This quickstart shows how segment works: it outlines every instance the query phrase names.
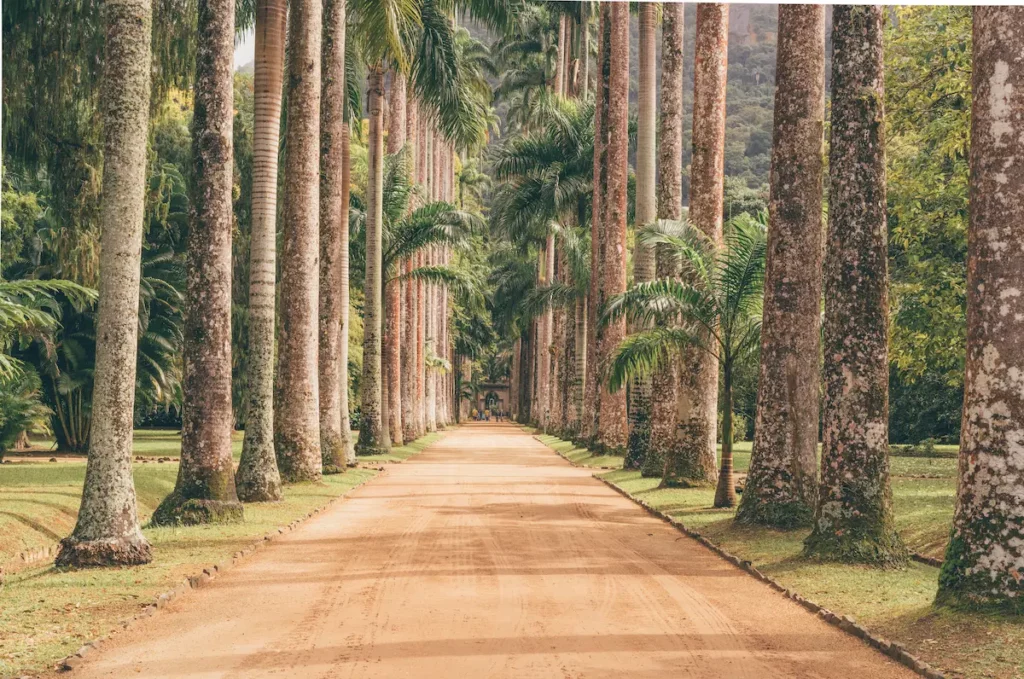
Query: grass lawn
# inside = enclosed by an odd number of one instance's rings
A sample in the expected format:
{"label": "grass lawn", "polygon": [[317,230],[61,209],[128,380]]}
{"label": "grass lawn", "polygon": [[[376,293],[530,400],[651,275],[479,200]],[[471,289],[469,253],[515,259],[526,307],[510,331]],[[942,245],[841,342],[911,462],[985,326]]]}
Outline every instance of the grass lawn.
{"label": "grass lawn", "polygon": [[[287,524],[378,474],[371,469],[351,469],[340,475],[328,476],[320,483],[287,485],[283,503],[246,505],[244,524],[179,528],[147,528],[143,531],[154,546],[154,562],[142,567],[59,572],[49,562],[11,574],[0,598],[0,676],[13,676],[41,670],[57,659],[74,651],[84,642],[103,635],[163,592],[173,588],[186,576],[227,558],[265,533]],[[0,467],[0,537],[3,557],[7,556],[12,533],[29,521],[51,543],[71,531],[84,474],[84,463],[27,463]],[[177,463],[136,465],[135,476],[142,521],[146,521],[159,500],[172,488],[177,471]]]}
{"label": "grass lawn", "polygon": [[389,453],[380,455],[358,456],[357,461],[361,463],[384,462],[403,462],[433,443],[443,436],[443,432],[434,432],[426,435],[410,443],[400,446],[392,447]]}
{"label": "grass lawn", "polygon": [[[136,456],[151,457],[169,457],[176,458],[180,455],[181,439],[180,430],[174,429],[136,429],[133,434],[133,451]],[[32,436],[32,452],[49,451],[53,449],[55,442],[52,438]],[[244,432],[235,430],[232,434],[232,446],[233,456],[237,461],[240,457]],[[10,456],[17,457],[18,453],[14,452]]]}
{"label": "grass lawn", "polygon": [[[675,517],[734,554],[746,560],[787,587],[836,612],[852,616],[878,635],[901,642],[912,652],[952,676],[973,679],[1024,679],[1024,619],[938,609],[932,606],[939,569],[916,563],[903,570],[883,571],[864,567],[810,562],[800,558],[807,530],[787,532],[739,526],[732,521],[734,511],[712,509],[714,489],[660,489],[660,479],[643,479],[638,472],[619,470],[599,474],[630,494]],[[941,559],[951,525],[956,485],[956,459],[893,457],[891,463],[896,520],[900,533],[912,550]],[[749,466],[749,443],[737,445],[736,468],[745,472]],[[584,456],[574,448],[571,454]]]}

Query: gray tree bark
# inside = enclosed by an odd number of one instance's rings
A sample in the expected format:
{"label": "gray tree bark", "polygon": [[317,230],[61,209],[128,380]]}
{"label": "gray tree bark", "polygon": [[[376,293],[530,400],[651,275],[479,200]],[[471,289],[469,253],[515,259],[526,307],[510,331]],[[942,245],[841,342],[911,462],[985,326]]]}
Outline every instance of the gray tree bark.
{"label": "gray tree bark", "polygon": [[750,467],[736,520],[785,528],[810,525],[816,503],[820,368],[820,317],[822,286],[822,157],[824,118],[825,9],[823,5],[780,5],[772,165],[770,184],[770,213],[755,432]]}
{"label": "gray tree bark", "polygon": [[[417,429],[416,417],[417,365],[417,315],[418,305],[417,282],[409,279],[404,285],[401,361],[401,399],[403,438],[406,441],[413,441],[420,435]],[[410,91],[407,100],[407,123],[406,142],[408,157],[411,162],[413,185],[419,184],[420,180],[417,170],[418,166],[418,107]],[[405,263],[404,271],[409,274],[415,267],[414,257],[410,257]]]}
{"label": "gray tree bark", "polygon": [[[704,3],[697,5],[695,42],[693,140],[689,218],[693,225],[718,242],[722,240],[726,79],[728,42],[728,5]],[[718,379],[718,361],[707,352],[695,348],[682,351],[677,405],[679,424],[677,445],[669,448],[662,484],[672,486],[706,485],[717,480],[716,449]],[[723,483],[731,484],[731,468],[729,470]]]}
{"label": "gray tree bark", "polygon": [[1024,302],[1021,287],[1024,276],[1024,115],[1024,8],[1019,7],[975,7],[973,11],[973,40],[970,214],[968,254],[968,314],[965,392],[960,451],[958,493],[952,533],[940,575],[938,601],[970,607],[1001,608],[1017,614],[1024,613],[1024,452],[1020,427],[1024,417]]}
{"label": "gray tree bark", "polygon": [[382,364],[381,360],[382,302],[382,248],[383,132],[383,69],[379,64],[371,67],[368,80],[369,125],[368,140],[368,170],[366,238],[366,272],[364,314],[363,374],[360,387],[362,394],[362,416],[356,453],[363,455],[386,453],[391,447],[385,420],[382,419]]}
{"label": "gray tree bark", "polygon": [[347,336],[341,335],[341,267],[339,262],[343,243],[341,217],[343,188],[342,151],[344,140],[346,85],[345,50],[346,12],[344,0],[325,0],[322,53],[320,164],[320,257],[319,320],[319,404],[320,444],[324,473],[341,473],[347,464],[347,446],[341,432],[341,398],[342,388],[339,357],[341,344],[347,344]]}
{"label": "gray tree bark", "polygon": [[74,532],[62,541],[55,565],[73,567],[144,564],[152,560],[151,546],[140,531],[132,472],[133,418],[137,348],[139,294],[146,166],[146,149],[149,114],[152,13],[150,0],[111,0],[104,4],[105,41],[102,92],[104,135],[103,191],[101,209],[101,252],[93,404],[93,421],[82,499]]}
{"label": "gray tree bark", "polygon": [[233,118],[234,3],[229,0],[201,0],[198,5],[199,30],[192,130],[193,173],[191,191],[191,215],[187,249],[187,281],[183,352],[184,374],[180,464],[175,489],[155,510],[152,523],[161,525],[240,521],[244,514],[236,492],[231,443],[233,427],[231,337]]}
{"label": "gray tree bark", "polygon": [[830,162],[829,228],[824,268],[825,313],[824,320],[824,392],[821,480],[813,530],[805,543],[806,554],[825,559],[886,565],[905,563],[907,553],[894,527],[888,457],[888,318],[887,225],[884,142],[883,13],[882,6],[836,6],[833,13],[832,100]]}
{"label": "gray tree bark", "polygon": [[274,351],[276,288],[276,228],[280,125],[287,16],[287,0],[261,0],[257,5],[255,47],[253,157],[253,198],[250,240],[248,400],[242,453],[236,477],[237,494],[243,502],[277,501],[281,499],[281,482],[274,449]]}
{"label": "gray tree bark", "polygon": [[[684,70],[683,52],[684,40],[684,5],[666,2],[663,6],[662,46],[662,69],[660,125],[660,142],[658,146],[658,215],[660,219],[677,220],[682,217],[683,94]],[[652,376],[652,391],[655,396],[651,401],[650,438],[642,471],[644,477],[663,477],[666,457],[677,442],[680,420],[677,404],[680,367],[676,360]],[[656,276],[660,278],[679,277],[680,263],[667,246],[660,246],[656,253]]]}
{"label": "gray tree bark", "polygon": [[[636,195],[635,226],[639,228],[655,222],[657,215],[655,175],[656,177],[656,136],[657,114],[655,5],[650,2],[639,5],[639,86],[638,109],[639,118],[636,163]],[[644,464],[650,443],[651,427],[651,378],[632,379],[630,394],[630,425],[627,450],[624,465],[625,469],[640,469]],[[636,243],[633,254],[633,284],[654,280],[656,264],[654,248]],[[642,327],[631,328],[634,332]]]}
{"label": "gray tree bark", "polygon": [[[610,55],[609,86],[606,129],[607,133],[605,159],[606,189],[602,202],[605,218],[602,225],[600,242],[601,266],[596,272],[601,282],[598,304],[602,309],[608,299],[625,291],[626,287],[627,246],[626,242],[627,220],[629,54],[629,9],[626,3],[614,3],[610,9]],[[598,444],[601,449],[611,452],[625,452],[628,432],[626,397],[624,389],[613,394],[604,389],[601,394],[599,403]],[[606,372],[612,358],[625,335],[625,320],[621,320],[604,326],[600,337],[598,360],[602,375]]]}
{"label": "gray tree bark", "polygon": [[[387,421],[392,445],[402,445],[404,441],[402,418],[401,336],[402,330],[402,284],[397,278],[401,272],[402,262],[391,262],[392,271],[384,271],[385,280],[386,312],[384,342],[384,374],[387,384]],[[387,139],[387,148],[389,155],[405,153],[407,120],[406,97],[406,77],[400,73],[393,71],[390,99],[390,115]]]}
{"label": "gray tree bark", "polygon": [[322,7],[320,0],[292,0],[289,18],[287,124],[286,136],[284,226],[280,292],[281,300],[275,404],[275,449],[282,478],[287,482],[320,480],[322,472],[322,455],[320,446],[318,329],[319,309],[319,270],[320,134]]}

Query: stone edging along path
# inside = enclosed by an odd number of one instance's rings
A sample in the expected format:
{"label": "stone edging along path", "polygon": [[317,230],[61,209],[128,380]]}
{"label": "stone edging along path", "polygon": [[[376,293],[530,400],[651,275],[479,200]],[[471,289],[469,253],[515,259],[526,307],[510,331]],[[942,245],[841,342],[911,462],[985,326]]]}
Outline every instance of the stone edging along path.
{"label": "stone edging along path", "polygon": [[[593,477],[626,498],[634,502],[650,514],[664,521],[686,536],[696,541],[743,571],[771,587],[829,624],[860,640],[927,679],[947,679],[945,675],[926,662],[908,652],[902,645],[875,636],[849,616],[841,615],[823,607],[791,590],[761,572],[749,561],[743,560],[727,551],[697,531],[688,528],[679,520],[655,508],[642,499],[633,496],[615,484],[594,473]],[[544,444],[573,466],[581,467],[558,451]],[[933,559],[915,554],[914,559],[932,565]],[[542,443],[536,434],[534,439]]]}
{"label": "stone edging along path", "polygon": [[[171,602],[207,585],[219,575],[226,572],[251,555],[262,549],[279,535],[291,532],[316,515],[328,509],[336,503],[343,500],[352,492],[384,476],[388,472],[384,466],[357,464],[357,467],[377,470],[378,474],[355,486],[302,516],[255,541],[248,546],[236,552],[230,560],[225,560],[204,569],[199,573],[185,577],[176,587],[157,596],[152,604],[147,605],[137,614],[123,621],[105,636],[84,644],[74,653],[58,661],[54,668],[59,671],[69,671],[81,665],[89,653],[98,649],[121,629],[128,629],[139,622],[151,616]],[[441,436],[414,454],[419,454],[445,437]]]}

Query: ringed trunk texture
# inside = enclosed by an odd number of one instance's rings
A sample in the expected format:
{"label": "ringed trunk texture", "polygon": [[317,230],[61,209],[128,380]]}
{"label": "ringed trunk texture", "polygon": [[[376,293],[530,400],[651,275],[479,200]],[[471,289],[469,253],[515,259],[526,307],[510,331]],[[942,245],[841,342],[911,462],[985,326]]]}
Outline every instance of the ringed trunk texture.
{"label": "ringed trunk texture", "polygon": [[350,304],[350,269],[349,250],[350,246],[349,213],[351,178],[350,127],[347,122],[342,125],[341,153],[342,165],[342,190],[340,220],[341,245],[338,259],[339,275],[339,297],[340,315],[338,360],[339,366],[339,408],[341,420],[340,432],[345,452],[346,463],[350,466],[354,466],[356,461],[354,445],[352,437],[349,407],[349,364]]}
{"label": "ringed trunk texture", "polygon": [[[683,52],[684,38],[684,12],[682,4],[665,3],[663,7],[661,108],[660,115],[660,142],[658,146],[658,215],[660,219],[677,220],[682,217],[682,170],[681,161],[683,145],[683,103],[682,94],[684,70]],[[645,477],[663,477],[666,458],[678,443],[677,435],[681,424],[677,407],[680,367],[677,361],[673,361],[653,375],[649,442],[642,472]],[[656,252],[656,278],[679,277],[680,263],[667,246],[660,246]]]}
{"label": "ringed trunk texture", "polygon": [[[626,261],[628,142],[629,40],[629,9],[626,3],[614,3],[610,10],[610,62],[605,162],[606,168],[606,190],[602,202],[605,217],[602,227],[600,244],[601,266],[596,272],[600,280],[599,306],[603,307],[609,298],[626,291]],[[611,452],[625,452],[628,434],[626,395],[624,389],[612,394],[605,387],[601,394],[599,407],[598,444],[601,449]],[[599,342],[599,361],[604,375],[619,345],[625,336],[625,321],[621,319],[604,327]]]}
{"label": "ringed trunk texture", "polygon": [[[702,4],[697,5],[695,41],[693,143],[689,218],[694,225],[718,243],[722,241],[726,83],[728,36],[728,4]],[[680,363],[680,379],[677,401],[678,441],[666,460],[663,485],[684,486],[712,484],[719,476],[715,466],[719,362],[707,352],[693,348],[682,351]],[[719,481],[729,486],[733,479],[727,478]]]}
{"label": "ringed trunk texture", "polygon": [[820,367],[820,315],[822,287],[822,202],[823,168],[825,11],[823,5],[780,5],[772,167],[770,182],[770,211],[755,432],[750,467],[736,520],[785,528],[811,525],[816,502]]}
{"label": "ringed trunk texture", "polygon": [[601,3],[599,7],[597,68],[594,122],[595,130],[591,233],[591,272],[588,301],[587,355],[589,365],[585,374],[584,413],[581,435],[584,443],[596,446],[598,441],[599,407],[603,391],[600,384],[602,367],[600,363],[599,344],[603,329],[600,325],[601,303],[601,281],[599,273],[602,269],[601,247],[604,239],[604,197],[606,181],[607,116],[609,63],[610,3]]}
{"label": "ringed trunk texture", "polygon": [[[404,443],[402,420],[401,346],[402,330],[402,284],[397,278],[401,273],[401,262],[390,262],[391,270],[384,272],[385,278],[386,310],[384,344],[388,402],[387,407],[389,433],[392,444],[400,446]],[[390,96],[390,116],[387,142],[389,154],[405,153],[407,117],[406,112],[406,79],[401,73],[393,72]]]}
{"label": "ringed trunk texture", "polygon": [[[539,350],[540,367],[539,372],[539,396],[541,407],[540,425],[546,432],[549,428],[552,416],[552,402],[551,393],[553,369],[554,312],[553,308],[549,307],[543,312],[542,321],[543,334]],[[541,285],[546,286],[555,284],[554,272],[556,253],[556,247],[554,235],[549,232],[544,249],[541,253]]]}
{"label": "ringed trunk texture", "polygon": [[287,16],[287,0],[260,0],[257,6],[255,43],[252,224],[250,238],[248,400],[242,453],[236,477],[237,494],[243,502],[266,502],[281,500],[281,481],[274,449],[274,350],[276,287],[276,231],[280,125]]}
{"label": "ringed trunk texture", "polygon": [[828,246],[824,266],[824,394],[821,481],[813,531],[805,542],[806,554],[824,559],[896,566],[905,562],[908,554],[894,527],[888,456],[888,335],[887,224],[884,145],[883,10],[881,6],[835,6],[833,18],[832,94]]}
{"label": "ringed trunk texture", "polygon": [[[419,437],[416,418],[417,366],[417,340],[418,282],[410,279],[404,284],[401,365],[401,397],[403,440],[412,441]],[[412,170],[412,180],[414,185],[421,183],[418,171],[418,108],[411,92],[407,92],[407,129],[406,138],[407,152]],[[410,257],[405,263],[404,271],[408,274],[416,268],[414,257]]]}
{"label": "ringed trunk texture", "polygon": [[280,288],[281,300],[276,389],[275,448],[282,479],[287,482],[318,481],[323,473],[320,443],[318,329],[319,311],[319,276],[320,128],[322,16],[320,0],[292,0],[289,20],[287,116],[283,245]]}
{"label": "ringed trunk texture", "polygon": [[191,196],[191,215],[187,251],[187,284],[183,350],[184,376],[180,465],[174,490],[157,508],[151,520],[156,525],[241,521],[244,514],[236,493],[231,444],[233,421],[231,378],[232,185],[234,5],[230,0],[200,0],[198,7],[199,32],[192,130],[193,178]]}
{"label": "ringed trunk texture", "polygon": [[[639,228],[652,224],[657,218],[655,175],[656,167],[656,136],[657,114],[655,5],[650,2],[639,5],[639,92],[638,107],[639,119],[636,164],[636,197],[635,226]],[[651,430],[651,378],[632,379],[630,394],[630,425],[627,452],[623,465],[627,469],[639,469],[643,467],[649,446]],[[654,280],[656,263],[654,248],[637,243],[634,248],[633,259],[633,284]],[[636,326],[633,331],[643,329]]]}
{"label": "ringed trunk texture", "polygon": [[347,344],[347,336],[341,336],[341,269],[339,262],[343,240],[341,230],[341,199],[344,192],[341,154],[344,134],[345,74],[345,0],[325,0],[323,39],[320,156],[320,270],[319,347],[320,443],[324,473],[341,473],[347,464],[346,444],[341,433],[341,392],[339,350],[342,343]]}
{"label": "ringed trunk texture", "polygon": [[74,532],[62,541],[55,565],[62,567],[74,567],[145,564],[152,560],[151,546],[140,531],[132,470],[133,418],[137,349],[139,291],[146,168],[146,150],[149,115],[152,14],[150,0],[118,0],[104,4],[105,33],[103,86],[104,144],[101,251],[92,427],[82,500]]}
{"label": "ringed trunk texture", "polygon": [[1024,229],[1021,222],[1024,211],[1024,7],[975,7],[973,11],[973,41],[970,218],[968,254],[968,315],[965,393],[960,452],[958,494],[952,533],[940,575],[938,601],[945,603],[1006,609],[1019,615],[1024,612],[1024,449],[1021,445],[1021,423],[1024,417],[1024,303],[1020,288],[1024,279]]}
{"label": "ringed trunk texture", "polygon": [[362,403],[362,417],[356,451],[361,455],[385,454],[391,447],[386,427],[387,423],[382,420],[382,381],[381,342],[382,320],[382,259],[383,141],[383,68],[378,64],[370,68],[368,80],[369,123],[368,140],[368,184],[367,193],[368,205],[366,227],[366,269],[364,313],[363,373],[361,381]]}

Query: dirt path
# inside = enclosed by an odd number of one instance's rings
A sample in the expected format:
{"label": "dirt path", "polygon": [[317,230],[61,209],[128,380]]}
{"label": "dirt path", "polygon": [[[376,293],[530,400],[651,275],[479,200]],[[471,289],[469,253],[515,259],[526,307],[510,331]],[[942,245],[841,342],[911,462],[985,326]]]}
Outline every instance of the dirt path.
{"label": "dirt path", "polygon": [[675,678],[906,678],[916,676],[832,628],[643,511],[513,426],[472,424],[455,431],[408,463],[390,466],[386,474],[204,588],[115,639],[72,675],[77,679],[111,677],[252,679],[272,677],[462,679]]}

